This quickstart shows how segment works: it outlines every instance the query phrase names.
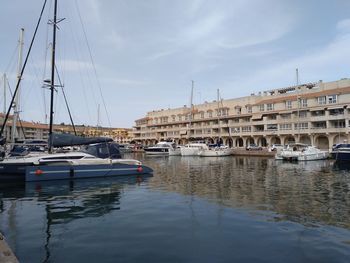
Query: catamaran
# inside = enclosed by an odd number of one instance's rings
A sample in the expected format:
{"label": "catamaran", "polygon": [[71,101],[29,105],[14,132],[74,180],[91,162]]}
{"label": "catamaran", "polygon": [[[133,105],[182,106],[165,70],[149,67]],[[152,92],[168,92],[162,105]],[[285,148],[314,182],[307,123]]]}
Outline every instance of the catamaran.
{"label": "catamaran", "polygon": [[[48,143],[48,152],[34,153],[30,153],[24,156],[4,158],[0,163],[0,180],[11,181],[40,181],[83,178],[100,177],[115,176],[137,174],[149,174],[153,172],[152,169],[142,164],[140,161],[131,159],[120,159],[120,153],[117,145],[111,141],[113,139],[100,137],[94,138],[87,138],[66,134],[58,134],[53,132],[53,105],[55,86],[55,59],[56,33],[57,25],[60,21],[57,20],[57,0],[54,0],[53,36],[51,70],[51,78],[49,82],[50,92],[51,90],[49,136]],[[43,6],[41,12],[31,44],[21,71],[17,83],[10,105],[12,105],[20,84],[29,56],[46,3],[46,0]],[[56,147],[75,146],[76,145],[85,145],[81,151],[72,151],[61,153],[54,152]],[[2,136],[11,108],[9,107],[0,132],[0,142],[4,144],[5,140]]]}

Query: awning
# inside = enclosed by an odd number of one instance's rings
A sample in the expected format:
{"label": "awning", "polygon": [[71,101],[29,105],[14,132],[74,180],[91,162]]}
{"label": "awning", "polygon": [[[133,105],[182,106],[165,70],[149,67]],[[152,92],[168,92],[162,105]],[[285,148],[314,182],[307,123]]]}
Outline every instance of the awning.
{"label": "awning", "polygon": [[320,111],[325,110],[326,107],[324,106],[322,107],[310,108],[309,111]]}
{"label": "awning", "polygon": [[342,109],[345,108],[343,107],[347,105],[333,105],[335,106],[327,106],[328,111],[329,110],[334,109]]}
{"label": "awning", "polygon": [[187,131],[180,131],[180,135],[186,135],[187,133]]}
{"label": "awning", "polygon": [[252,116],[252,120],[258,120],[262,119],[262,115],[264,114],[255,114]]}

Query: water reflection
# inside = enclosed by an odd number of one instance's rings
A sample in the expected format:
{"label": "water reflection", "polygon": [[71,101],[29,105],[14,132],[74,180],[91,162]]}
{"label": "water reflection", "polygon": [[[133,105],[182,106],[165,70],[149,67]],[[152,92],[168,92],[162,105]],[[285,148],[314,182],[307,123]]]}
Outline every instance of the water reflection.
{"label": "water reflection", "polygon": [[[55,233],[55,225],[66,225],[78,219],[86,219],[105,216],[116,210],[120,210],[120,200],[125,186],[132,185],[138,185],[147,181],[150,175],[86,179],[70,181],[61,181],[41,182],[17,184],[0,184],[0,191],[1,195],[0,204],[0,222],[1,228],[6,230],[7,239],[13,249],[16,249],[17,244],[22,242],[16,234],[18,232],[22,233],[26,226],[16,222],[22,219],[18,214],[21,210],[25,210],[25,203],[30,203],[30,212],[25,216],[29,217],[33,216],[36,221],[41,221],[45,235],[42,239],[45,240],[43,245],[44,253],[42,262],[50,262],[51,254],[51,239],[54,235],[57,241],[57,233]],[[33,209],[34,202],[39,209]],[[36,228],[39,222],[35,222]],[[19,208],[17,204],[21,204]]]}
{"label": "water reflection", "polygon": [[268,210],[277,213],[275,220],[288,220],[310,225],[320,223],[328,224],[350,228],[350,174],[334,168],[334,164],[330,160],[294,163],[288,163],[257,157],[224,157],[218,158],[180,157],[176,156],[152,160],[152,165],[158,166],[155,175],[149,182],[152,187],[162,189],[166,191],[174,191],[186,195],[196,195],[224,205],[249,209]]}

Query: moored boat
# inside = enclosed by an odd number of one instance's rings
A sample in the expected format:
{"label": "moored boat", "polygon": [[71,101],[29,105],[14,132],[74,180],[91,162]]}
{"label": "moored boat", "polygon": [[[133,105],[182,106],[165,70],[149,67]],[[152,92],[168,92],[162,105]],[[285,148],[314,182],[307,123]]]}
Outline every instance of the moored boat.
{"label": "moored boat", "polygon": [[350,144],[344,143],[340,143],[342,144],[337,144],[333,146],[331,153],[332,158],[336,160],[337,161],[350,161]]}
{"label": "moored boat", "polygon": [[190,143],[183,146],[181,148],[181,156],[199,156],[200,152],[204,150],[208,150],[209,149],[207,145],[204,143]]}
{"label": "moored boat", "polygon": [[232,149],[227,146],[218,146],[214,147],[210,147],[207,149],[203,149],[199,152],[199,156],[204,157],[216,157],[225,156],[229,156],[233,154],[233,149]]}
{"label": "moored boat", "polygon": [[162,142],[157,143],[155,146],[148,147],[144,149],[145,153],[148,155],[172,155],[170,156],[177,155],[181,155],[181,151],[179,147],[177,147],[175,143],[162,141]]}
{"label": "moored boat", "polygon": [[329,153],[328,151],[324,151],[319,149],[314,146],[306,145],[307,144],[295,143],[297,144],[292,144],[287,147],[287,148],[282,150],[280,154],[280,156],[284,159],[282,160],[293,161],[304,161],[319,160],[323,160],[328,158],[329,157]]}

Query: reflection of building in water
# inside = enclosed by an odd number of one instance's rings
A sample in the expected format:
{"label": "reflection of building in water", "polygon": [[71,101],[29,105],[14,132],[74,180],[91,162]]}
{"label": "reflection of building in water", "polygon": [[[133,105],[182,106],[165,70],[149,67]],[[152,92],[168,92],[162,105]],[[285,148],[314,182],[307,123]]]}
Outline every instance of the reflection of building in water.
{"label": "reflection of building in water", "polygon": [[238,157],[218,158],[197,158],[186,158],[168,159],[168,163],[164,162],[162,167],[149,183],[154,187],[164,186],[170,191],[175,191],[187,195],[194,195],[235,207],[250,207],[254,209],[273,211],[290,220],[301,222],[320,221],[330,224],[345,226],[350,229],[350,222],[348,218],[350,211],[350,194],[350,177],[339,174],[335,174],[329,161],[295,163],[297,164],[277,162],[271,159]]}

